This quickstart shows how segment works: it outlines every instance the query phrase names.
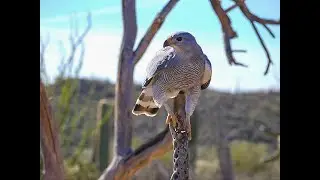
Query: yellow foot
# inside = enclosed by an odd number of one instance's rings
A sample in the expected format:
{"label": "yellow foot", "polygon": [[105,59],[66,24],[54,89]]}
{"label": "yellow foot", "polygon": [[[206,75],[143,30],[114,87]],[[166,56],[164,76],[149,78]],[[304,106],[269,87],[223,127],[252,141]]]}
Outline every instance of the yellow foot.
{"label": "yellow foot", "polygon": [[177,125],[177,121],[178,123],[177,117],[174,115],[169,115],[169,113],[166,119],[166,124],[170,124],[174,127],[178,126]]}
{"label": "yellow foot", "polygon": [[166,120],[166,124],[170,124],[171,121],[171,117],[168,113]]}

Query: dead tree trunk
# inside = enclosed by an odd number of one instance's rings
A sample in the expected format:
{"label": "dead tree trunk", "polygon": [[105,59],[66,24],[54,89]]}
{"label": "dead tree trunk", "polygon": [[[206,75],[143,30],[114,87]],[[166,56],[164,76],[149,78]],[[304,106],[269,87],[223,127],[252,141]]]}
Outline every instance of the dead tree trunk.
{"label": "dead tree trunk", "polygon": [[115,104],[115,117],[114,121],[115,131],[114,152],[114,156],[112,161],[100,177],[99,180],[126,180],[133,176],[135,172],[144,166],[154,158],[161,156],[172,149],[172,141],[168,127],[156,136],[141,146],[134,151],[131,150],[132,126],[132,117],[131,112],[133,104],[132,102],[133,82],[133,73],[134,67],[143,55],[155,35],[162,25],[165,19],[168,14],[178,1],[179,0],[170,0],[158,14],[135,50],[133,48],[136,38],[137,30],[135,4],[135,0],[122,0],[122,16],[124,29],[119,61],[117,78]]}
{"label": "dead tree trunk", "polygon": [[61,155],[57,124],[54,122],[51,109],[47,95],[45,90],[45,86],[43,84],[40,78],[40,123],[41,143],[41,147],[44,159],[44,180],[63,180],[64,178],[63,159]]}

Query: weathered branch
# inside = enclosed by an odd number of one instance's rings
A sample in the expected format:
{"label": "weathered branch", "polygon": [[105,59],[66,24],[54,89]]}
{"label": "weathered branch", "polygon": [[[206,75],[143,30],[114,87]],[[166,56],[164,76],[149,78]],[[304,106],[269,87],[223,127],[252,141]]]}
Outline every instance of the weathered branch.
{"label": "weathered branch", "polygon": [[261,24],[265,24],[280,25],[280,19],[278,20],[269,19],[261,18],[251,13],[246,4],[245,5],[245,0],[233,0],[236,4],[237,5],[238,5],[243,14],[251,21],[257,22]]}
{"label": "weathered branch", "polygon": [[233,52],[244,52],[245,54],[246,50],[232,50],[230,39],[231,38],[228,38],[227,34],[224,33],[224,46],[227,58],[230,65],[232,65],[232,64],[244,67],[248,67],[248,66],[242,63],[236,61],[233,55]]}
{"label": "weathered branch", "polygon": [[262,38],[253,21],[250,21],[253,28],[255,32],[258,37],[261,44],[265,52],[268,59],[268,61],[265,72],[264,71],[264,75],[267,75],[268,72],[271,64],[273,63],[271,59],[270,54]]}
{"label": "weathered branch", "polygon": [[169,0],[169,1],[157,15],[153,21],[153,22],[140,42],[134,53],[134,58],[133,60],[134,64],[137,64],[145,52],[150,43],[154,37],[155,35],[161,27],[166,18],[169,13],[173,8],[179,0]]}
{"label": "weathered branch", "polygon": [[237,4],[235,4],[231,6],[225,10],[226,13],[230,12],[232,10],[237,7]]}
{"label": "weathered branch", "polygon": [[221,4],[220,0],[210,0],[211,4],[211,5],[213,9],[217,15],[220,21],[222,28],[223,32],[227,35],[228,38],[232,39],[237,37],[238,36],[236,32],[233,29],[231,25],[232,22],[231,21],[227,14],[223,9],[221,5]]}
{"label": "weathered branch", "polygon": [[45,169],[44,180],[63,180],[64,178],[63,159],[60,151],[60,147],[58,132],[58,128],[56,124],[53,119],[51,108],[44,86],[40,78],[40,123],[41,141],[41,145],[44,158]]}
{"label": "weathered branch", "polygon": [[169,151],[172,150],[172,140],[171,136],[169,132],[169,128],[168,125],[165,129],[153,138],[149,140],[145,143],[139,147],[133,152],[125,157],[120,159],[115,159],[104,173],[100,176],[99,180],[126,180],[131,178],[135,173],[137,171],[146,165],[151,161],[162,156]]}
{"label": "weathered branch", "polygon": [[238,36],[236,32],[233,29],[231,23],[231,21],[227,14],[227,11],[229,11],[236,6],[228,8],[229,9],[225,10],[222,9],[220,0],[210,0],[211,4],[212,7],[219,19],[220,23],[222,27],[224,44],[224,47],[227,58],[230,65],[236,65],[244,67],[247,67],[247,65],[237,62],[233,56],[233,52],[247,52],[244,50],[232,50],[231,45],[231,39],[235,38]]}
{"label": "weathered branch", "polygon": [[233,0],[239,7],[242,12],[250,22],[255,32],[258,37],[261,44],[265,52],[268,59],[268,62],[266,66],[266,71],[265,69],[264,75],[267,75],[269,71],[270,67],[273,62],[272,61],[268,50],[257,28],[254,23],[255,22],[260,23],[269,33],[274,39],[275,37],[275,36],[271,30],[267,25],[267,24],[276,25],[280,25],[280,19],[278,20],[267,19],[261,18],[251,13],[244,1],[246,0]]}
{"label": "weathered branch", "polygon": [[224,46],[227,58],[230,65],[237,65],[245,67],[247,67],[247,65],[245,65],[236,61],[233,55],[234,52],[247,52],[243,50],[232,50],[231,45],[231,39],[237,37],[237,34],[233,29],[231,25],[231,21],[227,14],[230,11],[236,7],[239,7],[242,12],[251,23],[257,36],[258,36],[260,42],[265,52],[268,59],[268,61],[264,75],[266,75],[269,71],[272,62],[268,49],[267,49],[263,40],[254,23],[255,22],[259,23],[265,27],[265,28],[272,37],[275,38],[275,35],[267,25],[267,24],[278,25],[280,24],[280,20],[264,19],[257,16],[251,13],[244,1],[246,0],[232,0],[236,3],[235,4],[225,10],[222,9],[220,0],[210,0],[212,6],[220,21],[222,28],[223,32]]}

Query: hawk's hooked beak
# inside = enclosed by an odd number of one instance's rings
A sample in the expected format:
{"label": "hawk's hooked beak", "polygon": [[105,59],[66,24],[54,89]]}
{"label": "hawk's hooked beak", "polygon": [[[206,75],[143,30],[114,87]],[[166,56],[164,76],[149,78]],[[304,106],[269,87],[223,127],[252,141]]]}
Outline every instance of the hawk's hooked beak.
{"label": "hawk's hooked beak", "polygon": [[165,41],[163,44],[163,48],[169,46],[171,43],[171,38],[170,38],[166,40]]}

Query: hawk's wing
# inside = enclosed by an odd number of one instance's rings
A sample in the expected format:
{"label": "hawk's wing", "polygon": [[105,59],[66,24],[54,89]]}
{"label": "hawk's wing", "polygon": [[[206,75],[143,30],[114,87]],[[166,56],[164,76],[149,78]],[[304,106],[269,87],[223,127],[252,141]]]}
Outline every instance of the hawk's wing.
{"label": "hawk's wing", "polygon": [[156,53],[156,55],[149,63],[147,67],[146,78],[143,84],[143,88],[147,86],[151,82],[153,77],[159,72],[162,70],[174,67],[178,62],[177,55],[176,57],[176,52],[173,47],[167,46]]}
{"label": "hawk's wing", "polygon": [[212,72],[212,68],[210,60],[208,59],[206,55],[204,55],[205,63],[205,67],[204,74],[201,81],[202,81],[201,84],[202,82],[201,86],[201,90],[202,90],[206,89],[209,85],[211,81]]}

